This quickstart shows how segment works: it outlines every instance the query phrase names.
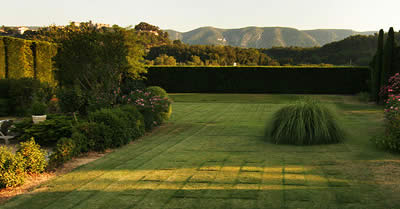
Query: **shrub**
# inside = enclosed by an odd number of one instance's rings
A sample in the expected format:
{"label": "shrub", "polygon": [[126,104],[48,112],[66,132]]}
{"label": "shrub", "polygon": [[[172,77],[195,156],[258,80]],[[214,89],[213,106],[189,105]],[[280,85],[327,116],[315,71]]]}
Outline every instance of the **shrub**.
{"label": "shrub", "polygon": [[163,98],[154,95],[150,92],[141,90],[131,91],[130,94],[122,96],[120,100],[121,104],[130,104],[135,106],[140,112],[144,116],[145,128],[146,130],[150,130],[154,127],[160,125],[164,120],[169,118],[172,110],[170,107],[171,101],[167,98]]}
{"label": "shrub", "polygon": [[9,90],[8,94],[10,101],[10,106],[11,110],[10,111],[14,114],[22,116],[27,115],[33,101],[34,94],[41,88],[41,86],[40,82],[31,78],[23,78],[19,79],[13,79],[9,80]]}
{"label": "shrub", "polygon": [[32,139],[26,142],[21,142],[20,145],[19,149],[17,151],[23,158],[25,162],[25,171],[30,174],[35,173],[40,173],[44,171],[47,165],[46,157],[45,157],[47,153],[45,150],[40,149],[40,145],[36,144],[33,138]]}
{"label": "shrub", "polygon": [[76,147],[75,143],[72,139],[63,137],[59,140],[55,148],[54,152],[50,155],[49,166],[51,168],[57,167],[63,164],[69,160],[74,156]]}
{"label": "shrub", "polygon": [[372,140],[377,146],[381,148],[386,149],[397,152],[400,152],[400,82],[400,76],[398,72],[394,76],[389,79],[389,84],[381,89],[380,94],[381,98],[386,98],[385,103],[385,107],[384,111],[385,121],[384,120],[385,131],[383,135],[378,135],[373,137]]}
{"label": "shrub", "polygon": [[[166,91],[162,88],[158,86],[151,86],[147,88],[146,87],[146,91],[151,93],[152,95],[157,96],[163,99],[168,98],[170,98],[169,97]],[[170,117],[172,113],[172,108],[171,103],[168,104],[168,108],[165,112],[165,110],[160,113],[161,115],[162,121],[168,120]]]}
{"label": "shrub", "polygon": [[312,145],[313,144],[327,144],[340,142],[344,138],[344,134],[337,122],[334,113],[329,109],[318,102],[310,99],[301,100],[294,104],[282,108],[275,113],[270,129],[270,137],[272,142],[278,144]]}
{"label": "shrub", "polygon": [[11,150],[6,147],[2,146],[0,148],[0,188],[11,187],[17,186],[23,184],[25,180],[24,160],[22,155],[18,153],[17,154],[13,154]]}
{"label": "shrub", "polygon": [[87,103],[85,94],[82,91],[79,87],[75,86],[76,87],[66,88],[60,88],[57,93],[57,97],[59,100],[59,105],[62,112],[67,113],[76,113],[74,112],[86,113],[86,107]]}
{"label": "shrub", "polygon": [[379,95],[381,99],[381,101],[387,101],[389,95],[400,95],[400,74],[398,73],[395,74],[395,75],[390,78],[387,85],[382,87],[380,90]]}
{"label": "shrub", "polygon": [[[93,112],[89,114],[89,120],[96,123],[105,125],[104,130],[106,132],[110,134],[109,137],[112,137],[109,139],[104,139],[105,142],[111,142],[111,144],[105,144],[105,148],[113,148],[121,146],[129,142],[129,136],[126,132],[127,127],[126,120],[123,116],[123,113],[118,109],[100,109],[100,110]],[[108,138],[108,134],[106,135]]]}
{"label": "shrub", "polygon": [[168,98],[168,95],[166,91],[162,88],[158,86],[149,86],[151,87],[147,87],[146,90],[147,92],[151,92],[154,96],[158,96],[162,98]]}
{"label": "shrub", "polygon": [[146,88],[146,85],[145,85],[143,80],[136,80],[130,77],[126,77],[123,80],[122,84],[121,82],[121,92],[126,95],[133,91],[137,89],[142,89],[142,90]]}
{"label": "shrub", "polygon": [[34,115],[45,115],[47,111],[47,105],[44,103],[39,101],[35,101],[35,103],[34,101],[31,107],[31,114]]}
{"label": "shrub", "polygon": [[89,122],[84,122],[75,127],[75,130],[73,134],[72,138],[77,145],[77,149],[81,152],[90,151],[90,150],[102,152],[109,148],[113,146],[113,133],[109,131],[109,127],[103,123]]}
{"label": "shrub", "polygon": [[128,131],[129,129],[130,134],[129,134],[132,140],[144,135],[145,131],[145,127],[143,115],[137,110],[137,108],[131,105],[125,105],[120,108],[125,115],[127,120],[126,122],[128,126]]}
{"label": "shrub", "polygon": [[33,124],[30,120],[25,120],[19,123],[16,123],[16,127],[15,131],[21,133],[20,140],[28,140],[33,137],[39,145],[49,145],[57,143],[58,140],[64,137],[71,138],[72,130],[72,126],[74,122],[72,118],[68,116],[58,115],[49,115],[47,120],[37,124]]}

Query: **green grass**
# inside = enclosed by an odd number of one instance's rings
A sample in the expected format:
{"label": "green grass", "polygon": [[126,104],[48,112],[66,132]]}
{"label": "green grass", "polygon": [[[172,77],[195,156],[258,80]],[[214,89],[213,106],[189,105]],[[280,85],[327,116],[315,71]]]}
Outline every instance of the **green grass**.
{"label": "green grass", "polygon": [[293,104],[283,107],[274,114],[269,126],[268,125],[266,135],[272,143],[279,144],[309,145],[320,144],[330,144],[337,143],[343,140],[345,134],[339,125],[334,110],[325,105],[321,104],[318,100],[307,98],[302,98]]}
{"label": "green grass", "polygon": [[19,196],[3,204],[0,208],[27,208],[31,209],[42,208],[137,208],[141,209],[182,208],[292,208],[366,208],[370,209],[393,208],[400,208],[400,200],[398,196],[400,181],[400,156],[376,149],[369,140],[371,136],[382,131],[383,108],[372,105],[359,103],[355,97],[331,95],[312,96],[328,104],[333,104],[337,106],[342,125],[348,133],[345,142],[337,144],[300,147],[291,145],[278,145],[264,142],[265,122],[280,108],[296,100],[298,95],[194,94],[172,94],[174,112],[170,121],[165,125],[140,140],[115,151],[98,160],[76,169],[72,172],[49,181],[30,193]]}

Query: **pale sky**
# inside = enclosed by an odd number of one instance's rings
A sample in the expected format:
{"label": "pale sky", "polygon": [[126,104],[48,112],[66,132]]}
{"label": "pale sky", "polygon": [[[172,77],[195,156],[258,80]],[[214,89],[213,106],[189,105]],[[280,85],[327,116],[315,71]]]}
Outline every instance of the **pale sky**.
{"label": "pale sky", "polygon": [[273,1],[269,0],[157,0],[17,0],[1,0],[0,25],[13,26],[46,26],[52,24],[65,25],[72,21],[78,22],[91,20],[95,22],[120,25],[124,27],[137,24],[143,21],[158,26],[162,29],[172,29],[184,32],[200,27],[207,26],[222,28],[238,28],[250,26],[267,27],[280,26],[301,29],[352,29],[358,31],[365,31],[378,30],[382,27],[385,31],[392,26],[396,31],[400,30],[400,0],[277,0]]}

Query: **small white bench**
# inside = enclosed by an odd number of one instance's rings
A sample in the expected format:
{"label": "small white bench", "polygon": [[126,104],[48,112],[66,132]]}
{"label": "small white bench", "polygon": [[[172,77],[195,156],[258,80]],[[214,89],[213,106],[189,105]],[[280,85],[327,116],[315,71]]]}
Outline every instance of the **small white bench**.
{"label": "small white bench", "polygon": [[4,135],[0,130],[0,139],[4,139],[6,145],[10,144],[9,143],[9,139],[11,139],[15,137],[13,136],[8,136]]}
{"label": "small white bench", "polygon": [[6,145],[10,144],[9,143],[9,139],[11,139],[15,137],[16,136],[11,136],[5,135],[8,133],[3,133],[1,130],[1,126],[2,126],[4,122],[9,121],[7,120],[0,120],[0,139],[4,139]]}

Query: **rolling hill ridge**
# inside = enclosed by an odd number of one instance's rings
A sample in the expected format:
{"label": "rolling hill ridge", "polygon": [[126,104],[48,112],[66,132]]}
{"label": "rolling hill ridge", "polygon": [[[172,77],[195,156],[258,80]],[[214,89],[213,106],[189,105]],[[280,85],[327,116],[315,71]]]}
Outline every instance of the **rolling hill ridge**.
{"label": "rolling hill ridge", "polygon": [[299,30],[294,28],[278,27],[250,27],[235,29],[222,29],[211,27],[202,27],[191,31],[185,32],[184,33],[172,30],[163,30],[168,32],[170,40],[180,40],[186,44],[197,45],[227,45],[240,47],[257,48],[286,47],[292,46],[305,47],[309,47],[322,46],[328,43],[341,40],[353,35],[372,35],[376,31],[360,32],[344,29],[327,29],[305,30]]}

